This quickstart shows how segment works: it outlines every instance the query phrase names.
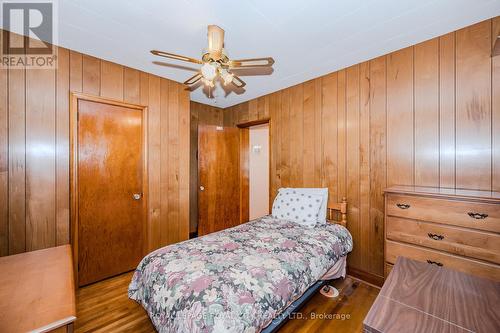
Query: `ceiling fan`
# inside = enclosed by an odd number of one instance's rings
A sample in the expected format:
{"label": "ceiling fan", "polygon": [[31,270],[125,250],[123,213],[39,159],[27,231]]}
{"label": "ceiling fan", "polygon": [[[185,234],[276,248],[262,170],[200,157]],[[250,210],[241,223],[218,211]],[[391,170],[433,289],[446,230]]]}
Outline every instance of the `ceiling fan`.
{"label": "ceiling fan", "polygon": [[197,59],[157,50],[151,50],[151,54],[172,59],[189,62],[202,65],[199,72],[184,82],[185,85],[192,86],[200,81],[207,86],[213,88],[215,81],[219,76],[224,85],[232,84],[238,88],[242,88],[247,84],[237,76],[232,69],[247,69],[263,67],[271,67],[274,63],[273,57],[234,60],[230,60],[224,48],[224,30],[215,25],[209,25],[207,34],[208,40],[208,48],[203,54],[200,61]]}

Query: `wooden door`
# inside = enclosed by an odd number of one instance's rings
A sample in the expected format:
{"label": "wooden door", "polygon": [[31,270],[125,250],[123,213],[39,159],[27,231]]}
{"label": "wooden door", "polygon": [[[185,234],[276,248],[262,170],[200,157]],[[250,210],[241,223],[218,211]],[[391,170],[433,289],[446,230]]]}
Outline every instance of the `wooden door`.
{"label": "wooden door", "polygon": [[240,224],[240,132],[239,128],[211,126],[199,126],[198,147],[199,182],[198,199],[199,211],[198,234],[203,235],[228,228]]}
{"label": "wooden door", "polygon": [[143,110],[119,105],[80,99],[78,105],[77,181],[78,221],[78,277],[79,285],[84,285],[134,269],[143,256],[144,233],[146,221],[145,209],[146,205],[144,194],[145,175],[144,159]]}

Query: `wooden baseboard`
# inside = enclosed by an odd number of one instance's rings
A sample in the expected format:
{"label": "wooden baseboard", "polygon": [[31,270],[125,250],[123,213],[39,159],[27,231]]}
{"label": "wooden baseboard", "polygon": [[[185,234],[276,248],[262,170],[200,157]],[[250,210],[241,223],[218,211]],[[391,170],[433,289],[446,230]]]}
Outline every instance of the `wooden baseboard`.
{"label": "wooden baseboard", "polygon": [[356,278],[369,283],[376,286],[381,287],[383,287],[382,286],[384,282],[384,277],[355,268],[349,267],[347,267],[347,274],[352,276]]}

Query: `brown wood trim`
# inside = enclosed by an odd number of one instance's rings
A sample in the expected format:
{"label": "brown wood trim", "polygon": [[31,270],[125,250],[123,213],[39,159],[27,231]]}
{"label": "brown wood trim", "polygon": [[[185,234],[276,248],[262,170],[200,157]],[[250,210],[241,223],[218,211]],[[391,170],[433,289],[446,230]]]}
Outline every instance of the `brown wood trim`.
{"label": "brown wood trim", "polygon": [[269,180],[268,178],[269,186],[269,207],[271,207],[274,200],[272,193],[272,169],[271,162],[273,157],[272,154],[272,121],[268,118],[252,121],[236,125],[240,130],[240,193],[240,197],[241,223],[248,222],[249,218],[249,152],[250,148],[249,143],[249,133],[250,127],[259,125],[268,124],[269,134],[268,148],[269,150]]}
{"label": "brown wood trim", "polygon": [[273,123],[271,119],[270,118],[267,120],[268,124],[269,135],[268,142],[268,148],[269,154],[268,158],[269,163],[268,168],[269,168],[268,172],[269,176],[268,183],[269,181],[269,213],[273,212],[272,211],[272,206],[274,201],[273,190],[273,172],[272,165],[274,157],[273,154],[273,148],[272,150],[273,144],[272,145],[273,139],[273,135],[272,137],[273,129]]}
{"label": "brown wood trim", "polygon": [[268,123],[270,123],[270,118],[262,118],[264,119],[260,119],[242,123],[235,125],[239,128],[248,128],[253,126],[260,125]]}
{"label": "brown wood trim", "polygon": [[147,106],[132,103],[124,102],[120,100],[111,98],[97,96],[78,92],[70,92],[70,98],[72,102],[80,100],[92,101],[94,102],[107,104],[112,105],[119,106],[127,108],[142,110],[146,110]]}
{"label": "brown wood trim", "polygon": [[248,127],[239,129],[240,135],[240,223],[248,222],[249,218],[249,128]]}
{"label": "brown wood trim", "polygon": [[78,101],[83,100],[135,109],[142,111],[143,152],[143,187],[142,191],[143,195],[143,215],[146,219],[143,224],[143,231],[146,238],[143,242],[143,253],[147,254],[150,236],[148,233],[148,221],[149,217],[148,212],[148,129],[147,125],[148,121],[147,117],[148,113],[147,106],[123,102],[123,101],[75,92],[70,92],[70,159],[70,239],[73,255],[73,261],[75,288],[79,287],[78,278],[78,199],[77,193],[78,185],[78,156],[76,148],[78,144]]}
{"label": "brown wood trim", "polygon": [[384,277],[355,268],[349,267],[348,265],[347,270],[347,274],[353,277],[373,285],[376,286],[381,287],[384,283]]}

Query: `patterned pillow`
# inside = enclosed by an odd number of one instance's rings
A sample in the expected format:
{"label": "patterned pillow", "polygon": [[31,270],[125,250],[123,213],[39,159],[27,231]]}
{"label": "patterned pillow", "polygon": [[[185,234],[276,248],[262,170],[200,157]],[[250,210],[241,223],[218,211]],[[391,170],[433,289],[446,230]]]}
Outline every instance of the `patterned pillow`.
{"label": "patterned pillow", "polygon": [[319,211],[318,223],[323,224],[327,223],[326,219],[327,215],[328,195],[328,188],[280,188],[278,192],[291,192],[295,194],[301,194],[310,195],[308,194],[316,195],[320,195],[322,198],[322,204]]}
{"label": "patterned pillow", "polygon": [[307,227],[313,227],[316,225],[320,208],[322,203],[322,196],[318,195],[300,193],[284,192],[279,192],[274,201],[272,209],[272,215],[276,218],[292,221]]}

